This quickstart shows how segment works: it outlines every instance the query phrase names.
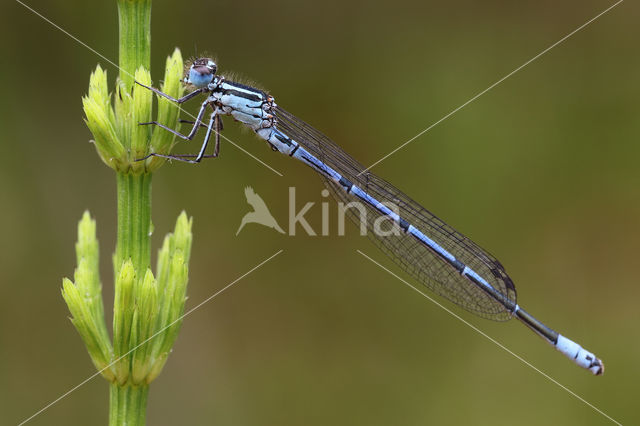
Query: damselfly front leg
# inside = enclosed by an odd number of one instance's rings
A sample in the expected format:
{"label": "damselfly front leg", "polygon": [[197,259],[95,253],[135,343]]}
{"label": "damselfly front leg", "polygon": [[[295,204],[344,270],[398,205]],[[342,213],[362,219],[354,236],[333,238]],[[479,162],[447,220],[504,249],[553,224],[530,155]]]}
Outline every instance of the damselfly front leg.
{"label": "damselfly front leg", "polygon": [[188,94],[180,98],[175,98],[153,87],[145,85],[135,80],[135,83],[152,91],[158,95],[177,103],[181,104],[191,99],[201,93],[202,93],[208,89],[205,87],[199,88]]}

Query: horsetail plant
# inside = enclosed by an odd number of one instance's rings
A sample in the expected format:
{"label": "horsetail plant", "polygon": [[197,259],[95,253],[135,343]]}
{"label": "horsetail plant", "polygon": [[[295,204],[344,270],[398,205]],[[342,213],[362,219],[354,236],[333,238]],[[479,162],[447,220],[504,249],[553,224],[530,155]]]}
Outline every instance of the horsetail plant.
{"label": "horsetail plant", "polygon": [[[86,211],[78,226],[78,240],[76,246],[77,264],[73,281],[65,278],[62,285],[62,294],[71,314],[71,320],[84,342],[94,366],[110,384],[109,425],[145,425],[148,386],[161,372],[178,334],[184,309],[192,237],[190,220],[184,212],[178,217],[174,232],[166,236],[158,255],[156,274],[151,271],[151,175],[166,161],[157,157],[136,161],[151,152],[169,154],[175,141],[172,133],[137,124],[151,120],[153,99],[149,91],[134,84],[134,80],[150,85],[150,0],[118,0],[120,28],[120,74],[116,83],[114,101],[108,90],[107,73],[98,65],[90,78],[88,94],[82,99],[87,125],[92,133],[97,153],[104,163],[116,172],[117,192],[117,241],[113,261],[115,284],[113,327],[113,342],[109,339],[104,313],[99,272],[99,253],[95,222]],[[163,91],[177,97],[181,96],[183,89],[181,82],[183,63],[180,51],[176,49],[166,62]],[[160,97],[156,119],[177,129],[179,107]]]}

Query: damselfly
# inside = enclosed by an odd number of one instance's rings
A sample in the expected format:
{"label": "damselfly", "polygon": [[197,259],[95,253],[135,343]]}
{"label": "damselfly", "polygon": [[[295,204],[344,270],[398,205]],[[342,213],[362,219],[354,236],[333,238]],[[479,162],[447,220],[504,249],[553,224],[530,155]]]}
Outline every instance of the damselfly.
{"label": "damselfly", "polygon": [[[263,91],[216,75],[217,65],[210,58],[199,58],[192,63],[183,83],[195,87],[194,91],[178,100],[154,88],[139,84],[172,101],[181,104],[201,94],[206,94],[189,135],[184,135],[158,122],[140,123],[157,125],[183,139],[191,140],[201,126],[207,129],[199,154],[190,156],[175,156],[153,153],[144,158],[155,156],[196,163],[207,157],[218,157],[222,115],[229,115],[250,128],[274,150],[303,162],[320,174],[336,199],[347,204],[355,202],[366,206],[359,214],[349,209],[349,216],[357,223],[365,222],[373,241],[403,269],[428,288],[476,315],[495,320],[502,321],[515,317],[580,366],[597,375],[603,374],[604,366],[599,359],[576,343],[543,324],[517,305],[515,286],[499,261],[472,241],[453,229],[395,187],[371,173],[328,138],[318,131],[276,104],[274,98]],[[373,225],[379,217],[387,219],[400,232],[375,232]],[[213,155],[204,155],[212,133],[216,133]],[[202,122],[207,107],[212,109],[208,124]]]}

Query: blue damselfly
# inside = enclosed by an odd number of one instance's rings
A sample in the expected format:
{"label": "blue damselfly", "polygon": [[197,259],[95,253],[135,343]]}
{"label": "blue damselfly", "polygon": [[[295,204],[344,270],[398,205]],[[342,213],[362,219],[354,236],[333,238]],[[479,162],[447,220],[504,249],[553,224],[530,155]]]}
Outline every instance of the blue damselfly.
{"label": "blue damselfly", "polygon": [[[320,174],[336,199],[346,204],[354,202],[364,205],[365,218],[349,209],[348,214],[358,224],[364,219],[374,242],[404,270],[431,290],[475,314],[492,320],[503,321],[515,317],[580,366],[597,375],[603,374],[604,366],[599,359],[576,343],[543,324],[521,308],[516,301],[516,288],[501,263],[493,256],[435,216],[395,187],[370,172],[323,134],[277,105],[273,97],[261,90],[216,76],[217,66],[210,58],[201,58],[193,61],[183,82],[196,89],[178,100],[149,86],[141,85],[168,99],[181,104],[201,94],[206,94],[189,135],[184,135],[157,122],[143,123],[157,125],[185,140],[192,140],[201,126],[207,128],[204,140],[198,155],[176,156],[153,153],[141,160],[154,156],[196,163],[206,157],[218,157],[220,144],[219,133],[222,128],[221,115],[229,115],[250,128],[274,150],[303,162]],[[373,225],[381,216],[387,219],[399,232],[374,232]],[[212,133],[216,133],[213,155],[204,155]],[[212,109],[208,124],[202,124],[206,108]]]}

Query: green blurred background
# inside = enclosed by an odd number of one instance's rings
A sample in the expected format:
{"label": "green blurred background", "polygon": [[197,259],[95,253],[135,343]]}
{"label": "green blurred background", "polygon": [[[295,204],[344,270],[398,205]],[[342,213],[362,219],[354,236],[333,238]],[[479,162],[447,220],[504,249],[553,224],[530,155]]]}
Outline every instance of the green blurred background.
{"label": "green blurred background", "polygon": [[[285,236],[255,224],[234,235],[243,215],[250,210],[242,189],[250,185],[267,203],[282,226],[286,226],[288,186],[296,186],[298,204],[316,202],[307,219],[319,230],[322,182],[310,169],[270,151],[265,144],[227,118],[225,135],[283,174],[282,178],[224,141],[221,158],[198,166],[175,164],[164,167],[154,176],[154,253],[182,209],[194,217],[194,240],[187,308],[194,306],[282,248],[285,252],[186,318],[179,338],[163,374],[150,388],[148,425],[239,425],[606,424],[609,420],[356,253],[357,248],[400,273],[353,225],[344,237]],[[640,423],[638,404],[640,370],[638,253],[640,249],[639,93],[638,6],[626,1],[376,167],[377,172],[498,257],[517,284],[521,306],[602,358],[607,368],[604,377],[594,377],[569,362],[517,322],[494,323],[452,308],[461,316],[612,417],[625,424]],[[612,4],[604,1],[477,2],[365,1],[188,1],[155,2],[152,21],[152,76],[161,79],[165,58],[177,45],[187,57],[206,49],[216,55],[222,75],[234,71],[269,90],[278,103],[324,132],[365,165],[372,163]],[[116,69],[17,3],[8,0],[0,5],[2,64],[0,180],[2,238],[0,245],[0,423],[15,425],[95,372],[60,295],[61,277],[73,275],[76,224],[85,208],[98,220],[106,312],[113,302],[111,255],[115,242],[115,177],[97,157],[82,119],[81,99],[96,63],[107,67],[113,88]],[[115,1],[33,2],[31,6],[107,57],[117,62],[117,15]],[[95,378],[33,420],[34,425],[107,424],[108,388],[103,379]],[[180,152],[196,152],[198,142],[177,147]]]}

